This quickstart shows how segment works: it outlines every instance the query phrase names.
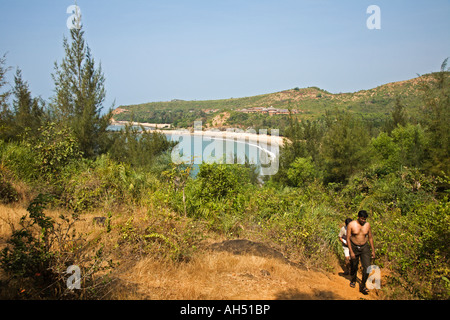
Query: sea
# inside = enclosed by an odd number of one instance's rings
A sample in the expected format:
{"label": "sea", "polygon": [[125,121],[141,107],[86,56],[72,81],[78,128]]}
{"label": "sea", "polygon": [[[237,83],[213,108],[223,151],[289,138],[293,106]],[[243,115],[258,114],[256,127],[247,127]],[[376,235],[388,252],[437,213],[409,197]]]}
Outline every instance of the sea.
{"label": "sea", "polygon": [[[165,134],[168,140],[178,142],[177,146],[172,151],[172,162],[179,164],[189,164],[193,166],[192,175],[196,176],[199,166],[204,162],[209,163],[242,164],[252,164],[259,172],[260,176],[275,175],[278,170],[279,146],[275,143],[269,143],[264,139],[249,138],[245,133],[241,134],[237,133],[226,133],[221,137],[207,135],[207,131],[202,134],[194,134],[186,130],[185,132],[178,130],[173,131],[169,130],[159,131]],[[113,131],[119,131],[125,127],[122,125],[112,125],[107,129]],[[140,127],[134,127],[140,130]]]}

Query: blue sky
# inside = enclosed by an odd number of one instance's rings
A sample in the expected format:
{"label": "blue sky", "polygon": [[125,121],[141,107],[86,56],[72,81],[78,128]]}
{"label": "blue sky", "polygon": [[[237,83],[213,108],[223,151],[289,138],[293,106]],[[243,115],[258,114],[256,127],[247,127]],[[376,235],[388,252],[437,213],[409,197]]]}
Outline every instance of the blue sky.
{"label": "blue sky", "polygon": [[[81,10],[86,39],[97,62],[101,62],[106,79],[107,98],[105,110],[116,100],[116,106],[174,99],[195,100],[236,98],[274,92],[297,87],[317,86],[334,93],[369,89],[385,83],[413,78],[417,75],[439,70],[442,61],[450,55],[450,0],[370,0],[190,0],[77,0]],[[54,62],[63,59],[62,40],[70,34],[65,22],[71,16],[66,11],[74,0],[0,0],[0,56],[7,52],[7,65],[21,68],[33,94],[48,100],[53,93],[54,86],[51,78]],[[368,30],[366,20],[371,16],[366,11],[371,4],[381,8],[381,30]]]}

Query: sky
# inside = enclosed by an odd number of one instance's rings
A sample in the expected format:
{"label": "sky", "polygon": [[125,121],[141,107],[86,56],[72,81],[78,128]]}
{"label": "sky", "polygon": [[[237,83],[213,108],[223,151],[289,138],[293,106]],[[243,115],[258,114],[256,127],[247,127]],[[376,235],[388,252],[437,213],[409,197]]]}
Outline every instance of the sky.
{"label": "sky", "polygon": [[[420,74],[438,71],[444,59],[450,56],[450,0],[206,0],[78,0],[86,40],[97,63],[101,64],[105,76],[107,93],[104,109],[126,105],[176,99],[197,100],[237,98],[281,91],[297,87],[302,88],[315,86],[333,93],[350,92],[373,88],[386,83],[411,79]],[[6,64],[12,67],[8,79],[13,83],[14,70],[19,67],[33,94],[49,101],[54,92],[54,84],[51,76],[55,62],[60,63],[64,57],[63,38],[70,35],[66,22],[72,15],[66,11],[74,0],[0,0],[0,56],[6,53]],[[367,9],[372,5],[378,6],[380,15]],[[379,23],[379,29],[369,28],[370,24]]]}

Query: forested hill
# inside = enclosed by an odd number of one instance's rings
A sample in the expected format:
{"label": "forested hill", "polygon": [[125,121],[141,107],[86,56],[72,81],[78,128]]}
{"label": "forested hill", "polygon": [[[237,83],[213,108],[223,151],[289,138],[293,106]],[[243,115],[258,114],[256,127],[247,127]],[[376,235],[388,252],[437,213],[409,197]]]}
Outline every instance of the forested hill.
{"label": "forested hill", "polygon": [[[250,97],[215,100],[193,101],[186,101],[177,99],[166,102],[154,102],[118,107],[114,113],[114,120],[131,120],[140,122],[161,123],[169,123],[177,127],[190,127],[195,120],[202,120],[206,123],[211,123],[213,118],[226,111],[230,120],[224,125],[234,125],[245,122],[250,115],[243,116],[242,110],[254,108],[268,108],[272,107],[280,111],[293,110],[298,112],[298,117],[303,120],[316,119],[324,115],[327,110],[344,110],[360,114],[366,117],[379,119],[391,114],[396,103],[401,103],[412,118],[420,111],[421,101],[421,85],[429,81],[430,73],[409,80],[394,82],[382,85],[372,89],[349,93],[342,93],[334,94],[316,87],[296,88],[274,93],[258,95]],[[262,117],[269,114],[261,114]]]}

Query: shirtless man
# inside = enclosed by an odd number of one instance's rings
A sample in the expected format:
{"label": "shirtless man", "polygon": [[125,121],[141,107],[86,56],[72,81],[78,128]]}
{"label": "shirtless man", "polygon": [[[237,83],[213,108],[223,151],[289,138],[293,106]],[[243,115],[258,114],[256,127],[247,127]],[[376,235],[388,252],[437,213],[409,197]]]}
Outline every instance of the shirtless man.
{"label": "shirtless man", "polygon": [[[363,270],[362,280],[360,286],[360,292],[364,294],[368,294],[368,290],[366,287],[366,282],[369,275],[367,272],[368,267],[370,266],[371,258],[375,258],[375,252],[370,224],[366,222],[368,215],[364,209],[358,212],[358,219],[349,223],[347,230],[347,240],[351,261],[351,273],[350,271],[351,279],[350,286],[354,288],[356,283],[359,260],[360,258]],[[370,244],[371,249],[370,251],[368,241]]]}

